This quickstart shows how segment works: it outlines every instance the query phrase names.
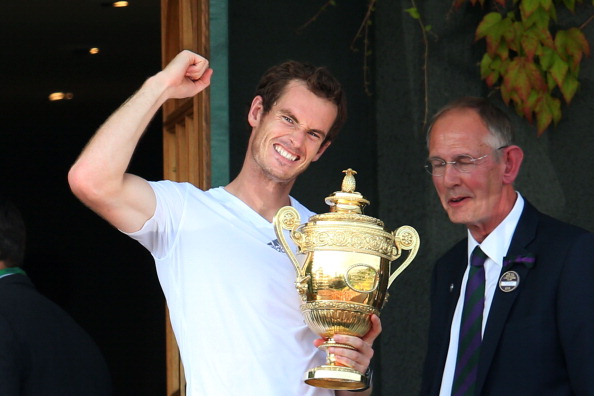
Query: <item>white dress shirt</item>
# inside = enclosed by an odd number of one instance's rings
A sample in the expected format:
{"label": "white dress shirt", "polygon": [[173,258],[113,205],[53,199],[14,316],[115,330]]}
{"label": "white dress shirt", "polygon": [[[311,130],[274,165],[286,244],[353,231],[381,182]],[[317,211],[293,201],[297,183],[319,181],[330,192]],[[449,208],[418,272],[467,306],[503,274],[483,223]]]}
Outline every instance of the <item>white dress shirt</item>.
{"label": "white dress shirt", "polygon": [[[482,331],[483,335],[487,322],[488,316],[502,268],[504,258],[507,253],[515,230],[524,207],[524,201],[521,195],[517,192],[517,198],[513,208],[507,216],[487,237],[479,246],[488,257],[484,265],[485,269],[485,304],[483,314]],[[456,364],[461,319],[464,300],[464,295],[469,271],[471,251],[479,244],[468,231],[467,266],[461,285],[461,291],[454,314],[451,326],[449,347],[441,385],[440,396],[450,396],[452,387]]]}

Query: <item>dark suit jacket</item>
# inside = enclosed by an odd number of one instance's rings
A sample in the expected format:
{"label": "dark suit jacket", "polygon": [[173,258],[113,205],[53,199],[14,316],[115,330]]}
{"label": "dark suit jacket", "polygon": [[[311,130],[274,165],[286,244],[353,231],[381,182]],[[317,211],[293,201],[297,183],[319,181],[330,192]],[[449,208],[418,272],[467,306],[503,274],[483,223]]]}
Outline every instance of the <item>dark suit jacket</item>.
{"label": "dark suit jacket", "polygon": [[0,278],[0,396],[103,396],[111,394],[111,380],[104,360],[98,348],[85,331],[64,311],[37,291],[26,275],[15,274]]}
{"label": "dark suit jacket", "polygon": [[[481,347],[476,390],[476,395],[499,396],[594,395],[594,235],[577,227],[563,223],[539,212],[527,200],[506,257],[534,255],[534,264],[512,263],[503,268],[502,273],[512,270],[519,275],[520,283],[514,291],[504,292],[497,287],[488,318]],[[467,241],[463,240],[437,261],[433,274],[431,293],[431,317],[428,348],[423,375],[422,395],[438,395],[449,342],[450,327],[467,261]]]}

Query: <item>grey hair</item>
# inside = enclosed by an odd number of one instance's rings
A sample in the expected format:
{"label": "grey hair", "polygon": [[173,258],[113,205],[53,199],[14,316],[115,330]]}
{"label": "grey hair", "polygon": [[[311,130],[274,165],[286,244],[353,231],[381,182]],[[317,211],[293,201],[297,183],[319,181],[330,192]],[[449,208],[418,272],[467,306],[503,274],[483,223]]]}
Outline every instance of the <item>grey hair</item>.
{"label": "grey hair", "polygon": [[432,118],[426,134],[426,143],[428,148],[433,125],[443,116],[447,113],[453,110],[458,110],[467,109],[476,111],[489,131],[493,141],[491,143],[492,147],[496,148],[513,144],[513,132],[511,122],[508,116],[500,109],[484,98],[476,97],[462,97],[451,102],[440,109]]}

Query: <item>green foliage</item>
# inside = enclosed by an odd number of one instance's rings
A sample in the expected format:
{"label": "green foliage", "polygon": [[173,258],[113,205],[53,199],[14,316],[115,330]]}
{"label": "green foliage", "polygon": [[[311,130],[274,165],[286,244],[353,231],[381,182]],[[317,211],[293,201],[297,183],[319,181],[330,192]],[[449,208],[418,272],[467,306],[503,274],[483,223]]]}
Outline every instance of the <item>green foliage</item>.
{"label": "green foliage", "polygon": [[422,22],[420,14],[417,8],[416,7],[412,7],[405,10],[405,12],[409,14],[412,18],[420,22],[423,30],[427,31],[427,32],[431,30],[431,25],[424,25]]}
{"label": "green foliage", "polygon": [[[561,119],[561,98],[568,105],[578,90],[580,66],[582,59],[590,53],[589,44],[580,27],[573,27],[562,29],[555,25],[557,21],[557,6],[562,5],[574,13],[577,2],[582,4],[583,0],[512,0],[508,7],[506,0],[495,0],[498,9],[485,15],[475,32],[475,40],[485,40],[486,50],[480,64],[481,77],[489,87],[498,87],[505,103],[514,107],[517,113],[536,125],[538,135],[542,134],[552,123],[556,125]],[[478,2],[483,6],[484,0],[454,0],[454,6],[459,7],[467,1],[474,5]]]}
{"label": "green foliage", "polygon": [[[576,5],[582,5],[586,11],[591,11],[594,0],[589,0],[589,6],[583,5],[584,0],[491,0],[490,4],[495,10],[485,15],[475,31],[475,41],[485,40],[486,50],[480,63],[481,77],[489,87],[499,89],[502,98],[508,106],[513,106],[517,113],[536,125],[539,136],[552,124],[557,124],[562,118],[562,99],[568,106],[579,89],[580,64],[584,57],[590,54],[589,44],[582,30],[594,17],[592,12],[581,26],[562,29],[558,22],[558,7],[564,7],[572,13],[576,12]],[[351,46],[355,50],[354,43],[363,36],[365,60],[365,90],[369,93],[367,58],[371,53],[368,40],[368,30],[377,0],[367,0],[367,12]],[[431,26],[425,24],[416,4],[416,0],[410,0],[412,7],[405,10],[421,27],[425,49],[424,60],[424,69],[427,73],[428,44],[427,35],[431,30]],[[458,8],[468,2],[472,5],[485,6],[486,0],[453,0],[453,7]],[[299,31],[309,25],[329,6],[336,6],[336,0],[327,0],[316,15],[309,20]],[[425,79],[425,123],[427,118],[428,98],[427,75]]]}

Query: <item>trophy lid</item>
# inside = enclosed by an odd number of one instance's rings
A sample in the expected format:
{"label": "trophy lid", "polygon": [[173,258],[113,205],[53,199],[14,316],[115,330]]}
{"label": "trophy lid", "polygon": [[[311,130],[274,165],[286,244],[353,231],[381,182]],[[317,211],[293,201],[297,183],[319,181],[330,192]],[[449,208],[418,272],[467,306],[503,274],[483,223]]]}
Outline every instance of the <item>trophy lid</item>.
{"label": "trophy lid", "polygon": [[330,206],[330,212],[344,213],[363,214],[363,208],[370,203],[368,200],[363,197],[360,193],[355,191],[356,183],[354,175],[358,173],[354,170],[350,168],[342,172],[346,174],[342,182],[341,191],[334,192],[329,196],[325,198],[325,202]]}
{"label": "trophy lid", "polygon": [[376,218],[363,214],[363,208],[370,203],[359,192],[355,192],[356,185],[354,176],[357,172],[350,168],[342,172],[346,173],[340,190],[325,198],[325,202],[331,207],[329,212],[311,216],[306,223],[298,225],[293,224],[291,233],[291,237],[298,246],[301,253],[319,251],[338,251],[355,252],[377,256],[393,261],[395,254],[394,235],[386,229],[383,222]]}

